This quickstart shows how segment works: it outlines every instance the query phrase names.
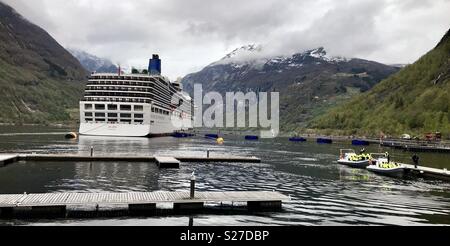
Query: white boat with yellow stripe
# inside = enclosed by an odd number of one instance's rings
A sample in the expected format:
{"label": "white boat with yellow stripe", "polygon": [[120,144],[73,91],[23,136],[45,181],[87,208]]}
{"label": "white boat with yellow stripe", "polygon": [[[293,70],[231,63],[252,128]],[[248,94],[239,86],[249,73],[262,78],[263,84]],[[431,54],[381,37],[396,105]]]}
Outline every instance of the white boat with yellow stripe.
{"label": "white boat with yellow stripe", "polygon": [[374,153],[376,154],[371,154],[377,159],[373,159],[376,160],[373,165],[370,165],[366,167],[368,171],[370,171],[379,174],[394,177],[398,177],[400,178],[404,176],[405,172],[405,168],[402,164],[390,161],[386,156],[386,154],[380,154]]}
{"label": "white boat with yellow stripe", "polygon": [[339,164],[345,165],[356,168],[365,168],[369,165],[370,165],[372,158],[371,154],[362,153],[358,154],[352,149],[341,149],[340,152],[340,157],[338,161]]}

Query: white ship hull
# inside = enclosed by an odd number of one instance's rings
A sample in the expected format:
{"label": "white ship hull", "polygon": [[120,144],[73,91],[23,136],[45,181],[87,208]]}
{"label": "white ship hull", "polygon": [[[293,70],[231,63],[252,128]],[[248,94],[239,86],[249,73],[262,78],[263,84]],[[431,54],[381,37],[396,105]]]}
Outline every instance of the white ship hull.
{"label": "white ship hull", "polygon": [[139,137],[144,137],[150,135],[150,125],[140,125],[120,124],[116,124],[94,123],[80,123],[79,133],[82,135],[103,136],[116,136]]}
{"label": "white ship hull", "polygon": [[[172,134],[176,131],[184,130],[188,130],[192,128],[192,122],[190,117],[181,117],[172,113],[163,114],[151,111],[151,104],[123,103],[105,104],[105,110],[96,110],[95,107],[105,103],[100,103],[80,102],[80,116],[82,120],[80,124],[79,134],[83,135],[100,136],[142,137],[163,136]],[[122,105],[127,105],[131,106],[131,111],[120,111]],[[117,110],[108,110],[108,105],[117,105]],[[136,105],[143,109],[140,111],[135,111]],[[124,119],[123,115],[130,116]],[[87,103],[90,107],[85,107]],[[115,117],[110,117],[112,115]]]}

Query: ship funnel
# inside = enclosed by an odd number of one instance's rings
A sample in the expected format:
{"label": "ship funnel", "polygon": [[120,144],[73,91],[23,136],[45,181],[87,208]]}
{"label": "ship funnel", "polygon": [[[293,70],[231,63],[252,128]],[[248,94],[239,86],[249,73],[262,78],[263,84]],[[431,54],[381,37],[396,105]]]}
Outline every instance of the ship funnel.
{"label": "ship funnel", "polygon": [[150,58],[148,70],[150,74],[155,75],[161,75],[161,61],[159,57],[159,55],[155,54],[154,53],[151,60]]}

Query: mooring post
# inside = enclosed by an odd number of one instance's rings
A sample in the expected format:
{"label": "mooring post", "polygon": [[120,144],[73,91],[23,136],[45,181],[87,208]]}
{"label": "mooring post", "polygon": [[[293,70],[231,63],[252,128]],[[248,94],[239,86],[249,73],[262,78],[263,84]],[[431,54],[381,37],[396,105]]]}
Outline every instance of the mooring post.
{"label": "mooring post", "polygon": [[193,172],[191,176],[190,185],[190,198],[193,199],[195,198],[195,184],[196,180],[195,176],[195,172]]}
{"label": "mooring post", "polygon": [[93,154],[94,148],[95,147],[91,146],[90,151],[90,156],[93,157]]}

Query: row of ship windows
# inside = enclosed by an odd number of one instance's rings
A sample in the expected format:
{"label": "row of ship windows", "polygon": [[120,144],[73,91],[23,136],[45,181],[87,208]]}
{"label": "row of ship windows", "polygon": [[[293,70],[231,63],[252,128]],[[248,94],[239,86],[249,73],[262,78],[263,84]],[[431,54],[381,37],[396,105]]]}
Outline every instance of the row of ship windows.
{"label": "row of ship windows", "polygon": [[107,90],[112,91],[130,91],[147,92],[153,92],[153,89],[145,88],[138,88],[132,87],[134,88],[128,87],[118,87],[94,86],[88,86],[86,90],[98,90],[103,91]]}
{"label": "row of ship windows", "polygon": [[[90,104],[85,104],[85,110],[91,110],[95,107],[95,110],[106,110],[106,108],[109,110],[118,110],[119,107],[121,111],[131,111],[133,107],[131,106],[133,105],[120,105],[120,107],[117,106],[119,105],[112,104],[108,104],[107,106],[104,104],[94,104],[96,105]],[[165,115],[170,115],[170,111],[158,108],[152,107],[152,112],[155,113]],[[134,111],[143,111],[143,106],[141,105],[134,105]],[[121,113],[121,117],[126,117],[122,115],[130,115],[131,118],[131,114],[122,114]],[[135,119],[137,115],[142,115],[140,114],[135,114]],[[112,117],[117,117],[117,113],[116,116],[109,116]],[[95,113],[98,114],[105,114],[103,113]],[[93,114],[91,113],[85,113],[88,114]]]}
{"label": "row of ship windows", "polygon": [[89,97],[91,98],[87,98],[83,99],[83,101],[92,102],[120,102],[139,103],[150,103],[153,101],[149,99],[135,98],[113,98],[99,97],[101,98],[95,97]]}
{"label": "row of ship windows", "polygon": [[[131,118],[132,116],[132,114],[125,113],[121,113],[120,116],[122,118]],[[116,118],[120,115],[117,113],[108,113],[107,115],[112,118]],[[139,119],[143,119],[144,117],[144,115],[142,114],[134,114],[133,117]],[[106,117],[106,113],[95,113],[95,117]],[[90,112],[86,112],[85,115],[85,117],[93,117],[94,113]]]}
{"label": "row of ship windows", "polygon": [[[87,85],[88,87],[91,86],[95,87],[96,85],[100,85],[103,87],[110,85],[115,86],[113,87],[120,86],[134,86],[149,87],[153,88],[155,85],[159,88],[166,89],[168,85],[167,83],[156,83],[156,84],[152,82],[146,83],[139,82],[119,81],[89,81]],[[175,91],[179,91],[179,85],[174,85],[171,89]]]}
{"label": "row of ship windows", "polygon": [[[104,104],[94,104],[96,105],[90,104],[85,104],[84,108],[86,109],[84,110],[92,110],[94,107],[96,111],[97,110],[105,110],[106,108],[109,110],[118,110],[119,107],[121,111],[131,111],[133,107],[131,106],[133,105],[120,105],[120,108],[118,105],[114,104],[108,104],[107,106]],[[134,105],[134,111],[143,111],[143,106],[141,105]]]}
{"label": "row of ship windows", "polygon": [[154,113],[166,115],[170,115],[170,112],[169,111],[157,108],[154,108],[153,106],[152,111]]}
{"label": "row of ship windows", "polygon": [[119,85],[136,86],[148,86],[149,84],[149,82],[153,82],[154,81],[150,81],[146,83],[140,82],[133,82],[115,81],[88,81],[90,82],[86,85]]}
{"label": "row of ship windows", "polygon": [[[127,98],[137,98],[145,100],[146,98],[150,99],[154,99],[154,100],[165,104],[169,104],[171,99],[170,96],[164,96],[156,95],[144,94],[128,93],[112,92],[108,93],[104,92],[86,92],[84,96],[86,97],[84,98],[91,98],[98,99],[95,97],[99,96],[106,97],[118,97],[126,100],[116,100],[114,101],[131,102],[135,100],[130,100]],[[105,101],[113,101],[115,100],[105,99],[107,100],[102,100]],[[91,100],[94,101],[103,101],[101,100]]]}
{"label": "row of ship windows", "polygon": [[119,92],[100,92],[86,91],[84,95],[87,96],[102,96],[121,97],[132,97],[149,98],[153,98],[149,95],[140,93]]}
{"label": "row of ship windows", "polygon": [[[134,100],[127,98],[87,98],[82,100],[82,101],[87,102],[103,102],[103,101],[111,103],[112,102],[118,102],[139,103],[149,103],[147,104],[154,103],[160,106],[158,102],[153,102],[153,100],[133,99]],[[131,105],[123,105],[120,107],[122,111],[131,111]],[[100,106],[105,104],[94,104],[99,106],[95,106],[96,110],[104,110],[106,106]],[[134,105],[135,111],[143,111],[143,106],[141,105]],[[87,105],[91,105],[89,106],[85,106],[86,111],[87,110],[92,110],[93,108],[92,104],[84,104]],[[111,110],[116,110],[113,104],[109,104],[108,109]]]}
{"label": "row of ship windows", "polygon": [[90,118],[86,118],[85,121],[88,122],[100,122],[117,123],[130,123],[128,124],[134,123],[139,124],[143,124],[143,120],[139,120],[123,119],[117,120],[119,119],[113,119],[95,118],[96,119]]}
{"label": "row of ship windows", "polygon": [[153,77],[137,77],[119,76],[99,76],[93,75],[95,76],[91,76],[90,79],[96,79],[96,80],[100,79],[105,80],[105,79],[112,80],[128,80],[145,81],[153,81],[157,80]]}

